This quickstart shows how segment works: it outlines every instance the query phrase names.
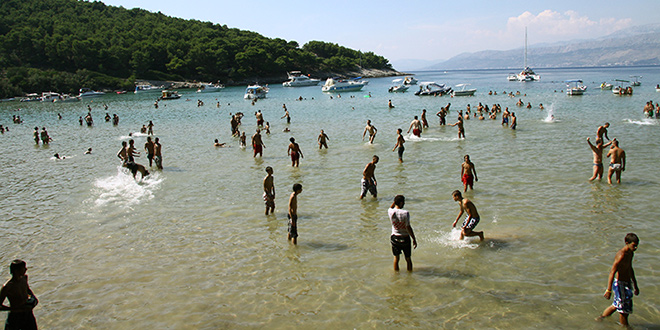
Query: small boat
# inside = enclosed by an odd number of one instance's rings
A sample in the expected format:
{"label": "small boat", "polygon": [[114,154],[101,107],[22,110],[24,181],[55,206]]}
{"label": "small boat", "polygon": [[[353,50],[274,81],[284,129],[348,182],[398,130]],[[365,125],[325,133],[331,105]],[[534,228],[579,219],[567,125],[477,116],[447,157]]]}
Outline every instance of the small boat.
{"label": "small boat", "polygon": [[81,88],[79,91],[79,97],[96,97],[105,95],[105,93],[103,92],[96,91],[92,90],[89,88]]}
{"label": "small boat", "polygon": [[160,87],[156,87],[151,85],[145,84],[138,84],[140,85],[136,85],[134,93],[153,92],[160,91],[161,89]]}
{"label": "small boat", "polygon": [[289,80],[282,83],[283,87],[297,87],[312,86],[316,86],[320,83],[320,79],[313,79],[308,76],[302,74],[301,71],[292,71],[287,73]]}
{"label": "small boat", "polygon": [[406,85],[414,85],[418,83],[418,80],[411,76],[407,76],[409,77],[405,77],[403,82],[405,86]]}
{"label": "small boat", "polygon": [[451,93],[452,89],[444,84],[438,84],[434,82],[423,82],[419,84],[419,90],[414,94],[420,96],[440,96]]}
{"label": "small boat", "polygon": [[69,94],[62,94],[59,98],[54,100],[54,102],[63,102],[68,103],[73,102],[77,102],[81,101],[81,98],[78,96],[72,96]]}
{"label": "small boat", "polygon": [[566,91],[567,95],[583,95],[587,88],[587,86],[583,85],[583,81],[578,79],[573,79],[575,80],[569,80],[565,81],[567,85],[567,89]]}
{"label": "small boat", "polygon": [[167,90],[162,90],[162,95],[160,99],[164,100],[168,100],[177,99],[181,98],[181,96],[177,91]]}
{"label": "small boat", "polygon": [[253,85],[249,85],[246,89],[244,97],[244,99],[259,99],[266,98],[266,96],[269,90],[267,87],[264,87],[257,84]]}
{"label": "small boat", "polygon": [[605,82],[603,82],[600,86],[601,90],[612,90],[613,86],[612,84]]}
{"label": "small boat", "polygon": [[388,91],[389,92],[404,92],[408,90],[410,86],[406,85],[404,81],[404,79],[400,78],[398,79],[394,79],[393,81],[394,85],[389,88]]}
{"label": "small boat", "polygon": [[25,95],[25,97],[20,99],[20,102],[28,102],[41,101],[41,97],[36,93],[30,93]]}
{"label": "small boat", "polygon": [[509,73],[507,77],[507,80],[510,81],[517,81],[518,79],[517,74],[513,73]]}
{"label": "small boat", "polygon": [[221,84],[217,84],[209,83],[208,84],[204,83],[198,88],[197,92],[200,93],[208,93],[217,92],[224,88],[225,88],[225,86]]}
{"label": "small boat", "polygon": [[632,95],[633,91],[632,86],[624,87],[623,87],[621,83],[630,83],[630,81],[626,80],[616,79],[614,80],[620,84],[612,89],[612,93],[616,95]]}
{"label": "small boat", "polygon": [[362,89],[368,82],[358,80],[362,77],[349,80],[345,80],[337,78],[328,78],[325,83],[322,87],[322,92],[343,92],[358,91]]}
{"label": "small boat", "polygon": [[631,75],[630,78],[632,78],[631,86],[641,86],[641,82],[640,81],[642,77],[643,76],[639,76]]}
{"label": "small boat", "polygon": [[59,93],[51,92],[42,92],[41,101],[42,102],[54,102],[55,100],[60,98],[60,94]]}
{"label": "small boat", "polygon": [[459,84],[455,86],[458,88],[462,88],[459,90],[454,90],[451,92],[452,96],[474,96],[476,89],[466,89],[466,86],[468,86],[471,84]]}

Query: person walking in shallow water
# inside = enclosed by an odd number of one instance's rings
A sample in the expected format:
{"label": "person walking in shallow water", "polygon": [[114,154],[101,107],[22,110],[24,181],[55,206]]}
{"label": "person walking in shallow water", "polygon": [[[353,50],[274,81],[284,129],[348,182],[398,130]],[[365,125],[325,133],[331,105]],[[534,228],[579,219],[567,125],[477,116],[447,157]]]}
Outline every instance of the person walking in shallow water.
{"label": "person walking in shallow water", "polygon": [[463,183],[464,187],[464,192],[466,192],[468,188],[473,189],[473,182],[478,180],[476,170],[474,164],[470,160],[469,155],[464,155],[464,161],[461,166],[461,179]]}
{"label": "person walking in shallow water", "polygon": [[376,155],[374,155],[371,162],[366,165],[363,171],[363,177],[361,181],[361,185],[362,189],[361,190],[360,199],[362,199],[366,196],[367,192],[370,192],[374,198],[377,198],[377,182],[375,176],[375,171],[376,165],[380,158]]}
{"label": "person walking in shallow water", "polygon": [[455,190],[452,194],[453,200],[459,202],[460,207],[460,211],[455,221],[453,222],[452,227],[455,227],[458,221],[465,211],[467,215],[461,227],[461,231],[460,240],[464,240],[464,237],[478,236],[480,238],[480,242],[484,240],[484,236],[483,231],[477,232],[473,230],[480,221],[480,217],[475,205],[467,198],[463,198],[461,193],[459,190]]}
{"label": "person walking in shallow water", "polygon": [[609,151],[606,156],[610,157],[610,161],[608,173],[608,183],[611,184],[613,174],[616,174],[616,181],[620,184],[620,180],[621,174],[625,169],[626,161],[626,157],[625,153],[623,149],[619,148],[619,143],[616,138],[611,141],[612,143],[611,147]]}
{"label": "person walking in shallow water", "polygon": [[411,257],[411,237],[412,239],[412,247],[417,248],[417,242],[413,230],[410,224],[410,216],[408,211],[403,209],[405,202],[405,197],[402,195],[398,195],[394,197],[394,202],[388,210],[388,214],[392,227],[392,232],[390,238],[391,247],[394,258],[393,266],[395,271],[399,271],[399,262],[401,253],[403,252],[406,262],[408,271],[411,272],[413,269],[413,265]]}
{"label": "person walking in shallow water", "polygon": [[290,139],[290,143],[288,148],[287,153],[291,158],[292,163],[292,167],[298,167],[299,165],[299,160],[301,157],[304,158],[304,156],[299,146],[295,141],[295,138],[291,137]]}
{"label": "person walking in shallow water", "polygon": [[396,143],[393,149],[392,148],[393,153],[398,147],[398,158],[400,163],[404,162],[402,157],[405,150],[404,144],[405,142],[404,136],[403,138],[402,133],[402,129],[400,128],[398,129],[397,130],[397,138]]}
{"label": "person walking in shallow water", "polygon": [[303,189],[301,183],[297,183],[293,185],[293,191],[289,198],[288,209],[288,232],[287,237],[295,246],[297,243],[297,239],[298,235],[297,228],[297,218],[298,220],[297,211],[297,196],[301,193]]}
{"label": "person walking in shallow water", "polygon": [[632,265],[634,254],[639,244],[639,239],[637,235],[633,233],[628,233],[624,239],[625,246],[618,251],[609,273],[607,285],[604,296],[608,301],[614,292],[614,296],[612,305],[606,308],[600,316],[596,320],[601,320],[612,315],[615,311],[619,313],[619,318],[621,325],[629,327],[628,318],[633,310],[633,295],[639,295],[639,289]]}

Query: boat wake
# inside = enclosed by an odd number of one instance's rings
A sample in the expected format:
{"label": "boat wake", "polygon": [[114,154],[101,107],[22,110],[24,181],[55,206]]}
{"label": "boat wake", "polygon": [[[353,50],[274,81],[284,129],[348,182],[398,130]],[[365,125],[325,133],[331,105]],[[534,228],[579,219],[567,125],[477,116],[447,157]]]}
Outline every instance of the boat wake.
{"label": "boat wake", "polygon": [[650,118],[644,118],[646,119],[638,120],[628,119],[624,119],[624,122],[627,123],[639,125],[659,125],[660,123],[658,120]]}
{"label": "boat wake", "polygon": [[114,176],[97,179],[94,184],[95,188],[93,192],[96,196],[94,202],[95,205],[99,207],[110,205],[124,207],[130,207],[146,200],[150,200],[154,197],[153,192],[158,189],[163,179],[160,178],[158,172],[152,174],[138,180],[134,179],[129,170],[118,165],[117,172]]}

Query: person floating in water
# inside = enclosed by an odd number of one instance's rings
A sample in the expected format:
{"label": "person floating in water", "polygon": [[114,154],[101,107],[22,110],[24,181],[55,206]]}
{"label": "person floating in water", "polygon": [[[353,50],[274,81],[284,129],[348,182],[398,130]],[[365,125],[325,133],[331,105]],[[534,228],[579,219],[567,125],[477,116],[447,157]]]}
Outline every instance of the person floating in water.
{"label": "person floating in water", "polygon": [[[38,300],[30,288],[28,281],[27,269],[25,261],[16,258],[10,265],[10,269],[11,279],[6,282],[0,290],[0,310],[5,311],[9,311],[4,329],[37,330],[37,325],[36,320],[33,313],[33,309],[38,305]],[[4,304],[5,298],[9,301],[9,307]]]}
{"label": "person floating in water", "polygon": [[459,190],[455,190],[452,194],[453,200],[459,202],[460,207],[460,211],[455,221],[453,222],[452,227],[455,227],[458,221],[466,211],[467,215],[461,227],[461,232],[460,239],[462,240],[466,237],[477,236],[480,238],[480,242],[484,240],[484,236],[483,231],[478,232],[474,231],[474,229],[480,221],[480,217],[476,207],[469,199],[463,198],[461,193]]}
{"label": "person floating in water", "polygon": [[408,271],[411,272],[413,269],[413,265],[411,257],[411,237],[412,239],[412,246],[416,249],[417,243],[413,229],[410,225],[410,216],[408,211],[403,209],[405,202],[405,197],[402,195],[397,195],[388,211],[388,215],[392,226],[392,233],[390,237],[391,248],[394,256],[393,266],[395,271],[399,271],[399,263],[401,251],[403,252],[406,262]]}
{"label": "person floating in water", "polygon": [[604,295],[608,301],[614,292],[614,296],[612,305],[606,308],[600,316],[596,320],[601,320],[612,315],[615,311],[619,313],[619,318],[621,325],[629,327],[628,318],[633,310],[633,295],[639,295],[639,288],[635,276],[632,264],[634,253],[637,249],[639,244],[639,239],[637,235],[633,233],[629,233],[624,237],[625,246],[618,251],[613,264],[609,273],[607,286]]}

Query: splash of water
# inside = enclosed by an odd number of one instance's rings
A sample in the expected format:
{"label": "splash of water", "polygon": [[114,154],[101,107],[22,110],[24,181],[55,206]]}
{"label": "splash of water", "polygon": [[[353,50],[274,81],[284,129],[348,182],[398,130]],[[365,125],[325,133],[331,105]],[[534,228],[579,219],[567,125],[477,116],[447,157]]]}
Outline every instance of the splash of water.
{"label": "splash of water", "polygon": [[159,177],[159,173],[154,173],[146,177],[137,180],[133,178],[132,174],[125,168],[118,166],[117,173],[113,176],[97,179],[94,184],[96,188],[95,192],[97,196],[94,202],[96,206],[115,205],[122,207],[130,207],[143,201],[152,199],[154,197],[153,193],[160,185],[163,180]]}

